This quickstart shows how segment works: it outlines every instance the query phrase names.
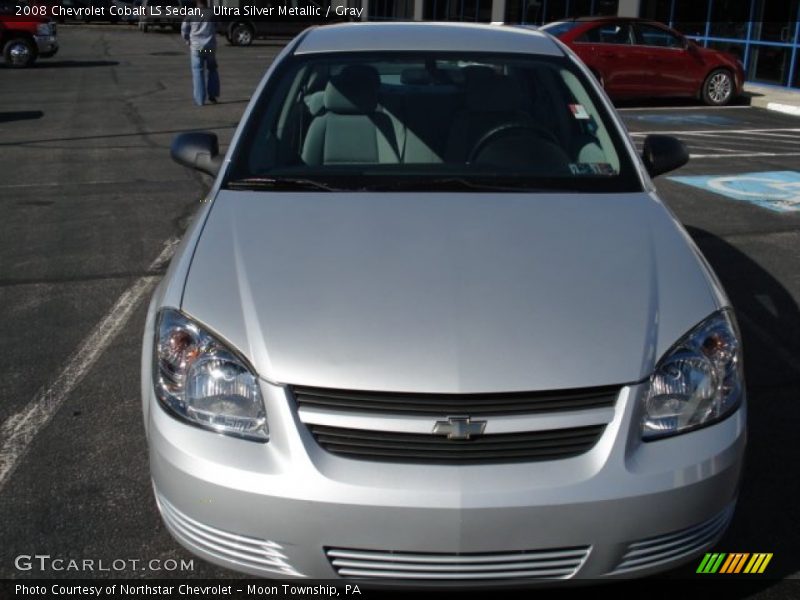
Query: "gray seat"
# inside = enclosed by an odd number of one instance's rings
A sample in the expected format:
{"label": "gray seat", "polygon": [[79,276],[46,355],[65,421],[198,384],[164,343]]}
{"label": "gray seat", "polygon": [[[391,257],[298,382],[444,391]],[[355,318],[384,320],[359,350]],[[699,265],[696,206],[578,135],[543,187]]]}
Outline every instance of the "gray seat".
{"label": "gray seat", "polygon": [[379,110],[378,103],[380,81],[377,71],[372,67],[365,65],[350,65],[329,81],[325,88],[323,102],[323,112],[313,119],[306,134],[301,155],[303,162],[308,165],[390,164],[399,163],[398,146],[394,129],[390,118]]}
{"label": "gray seat", "polygon": [[524,94],[518,80],[497,74],[489,67],[476,66],[465,69],[465,87],[464,108],[455,115],[452,122],[445,152],[445,159],[449,162],[465,162],[474,146],[484,135],[500,126],[507,124],[531,124],[530,114],[524,110],[525,102]]}

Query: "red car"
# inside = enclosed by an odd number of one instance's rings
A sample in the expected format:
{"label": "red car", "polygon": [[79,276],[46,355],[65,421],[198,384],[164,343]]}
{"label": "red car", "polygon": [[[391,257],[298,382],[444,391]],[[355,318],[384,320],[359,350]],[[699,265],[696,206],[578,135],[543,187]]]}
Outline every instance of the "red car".
{"label": "red car", "polygon": [[741,93],[744,80],[744,67],[736,56],[700,46],[676,31],[660,23],[646,20],[616,17],[596,17],[554,22],[540,28],[557,37],[574,51],[586,64],[599,80],[611,98],[620,99],[643,97],[696,97],[713,106],[726,105]]}
{"label": "red car", "polygon": [[27,67],[33,64],[37,58],[46,58],[54,56],[58,50],[56,26],[47,15],[49,11],[45,6],[29,5],[22,0],[0,0],[0,49],[5,64],[11,67]]}

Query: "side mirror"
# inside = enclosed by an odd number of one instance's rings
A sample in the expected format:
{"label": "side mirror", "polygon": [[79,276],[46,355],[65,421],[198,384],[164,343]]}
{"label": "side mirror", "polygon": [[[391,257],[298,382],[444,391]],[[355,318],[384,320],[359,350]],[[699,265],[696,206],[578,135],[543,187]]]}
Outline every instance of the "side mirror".
{"label": "side mirror", "polygon": [[684,144],[675,137],[662,135],[650,135],[645,138],[642,154],[643,161],[651,178],[674,170],[686,164],[689,160],[689,154]]}
{"label": "side mirror", "polygon": [[215,177],[219,171],[222,163],[222,158],[219,154],[217,135],[206,132],[191,132],[179,134],[175,137],[171,145],[170,154],[173,160],[184,166],[201,171]]}

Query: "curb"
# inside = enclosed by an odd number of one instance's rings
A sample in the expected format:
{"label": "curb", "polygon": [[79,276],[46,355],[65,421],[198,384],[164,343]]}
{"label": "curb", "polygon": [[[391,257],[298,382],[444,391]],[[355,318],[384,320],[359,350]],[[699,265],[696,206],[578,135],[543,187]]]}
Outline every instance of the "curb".
{"label": "curb", "polygon": [[744,96],[750,98],[750,106],[791,115],[796,116],[800,116],[800,92],[785,93],[785,92],[776,93],[769,89],[759,88],[751,88],[747,87],[744,91]]}
{"label": "curb", "polygon": [[767,102],[765,108],[768,110],[775,111],[796,116],[800,116],[800,106],[796,105],[785,104],[776,102]]}

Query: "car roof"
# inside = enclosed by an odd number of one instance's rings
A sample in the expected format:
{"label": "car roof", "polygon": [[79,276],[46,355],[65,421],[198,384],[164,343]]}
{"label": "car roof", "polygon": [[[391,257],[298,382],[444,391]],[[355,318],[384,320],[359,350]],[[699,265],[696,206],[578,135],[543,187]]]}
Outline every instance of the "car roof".
{"label": "car roof", "polygon": [[623,22],[640,23],[655,24],[666,28],[666,25],[655,20],[633,17],[628,17],[608,15],[600,15],[596,16],[589,16],[575,17],[559,19],[553,22],[569,22],[584,23],[588,24],[592,23],[613,21],[614,22]]}
{"label": "car roof", "polygon": [[518,53],[554,56],[564,56],[563,50],[549,36],[535,29],[519,27],[501,27],[496,25],[446,22],[363,22],[326,25],[308,30],[294,51],[295,54],[338,52],[423,51],[480,51],[504,53]]}
{"label": "car roof", "polygon": [[596,16],[588,16],[578,17],[571,19],[565,19],[568,20],[572,20],[580,22],[607,21],[611,20],[616,21],[630,21],[643,22],[648,20],[640,18],[634,17],[628,17],[608,15],[598,15]]}

